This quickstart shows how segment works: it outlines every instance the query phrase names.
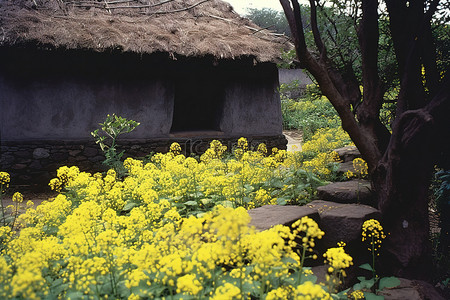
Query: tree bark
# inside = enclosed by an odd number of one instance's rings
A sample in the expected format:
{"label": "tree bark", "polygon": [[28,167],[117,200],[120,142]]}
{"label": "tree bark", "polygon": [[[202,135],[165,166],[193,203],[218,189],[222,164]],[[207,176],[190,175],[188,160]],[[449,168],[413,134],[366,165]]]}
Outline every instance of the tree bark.
{"label": "tree bark", "polygon": [[384,227],[390,234],[387,238],[385,247],[387,260],[383,265],[390,267],[390,272],[398,276],[426,280],[430,278],[431,264],[431,243],[429,237],[429,225],[428,210],[429,188],[433,167],[438,161],[442,149],[446,149],[446,145],[449,141],[450,117],[450,81],[447,76],[446,82],[442,83],[441,90],[425,108],[417,110],[405,112],[400,118],[396,131],[393,135],[387,151],[380,161],[376,170],[373,174],[372,179],[378,198],[379,208],[382,214]]}

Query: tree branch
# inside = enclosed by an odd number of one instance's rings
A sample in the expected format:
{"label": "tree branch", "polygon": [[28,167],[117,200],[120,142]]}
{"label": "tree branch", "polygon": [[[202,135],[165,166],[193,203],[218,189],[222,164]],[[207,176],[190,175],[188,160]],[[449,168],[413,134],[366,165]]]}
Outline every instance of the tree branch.
{"label": "tree branch", "polygon": [[[299,57],[304,57],[308,51],[307,50],[306,43],[301,20],[300,8],[297,0],[292,0],[293,5],[294,9],[292,9],[290,5],[289,0],[279,0],[282,6],[289,24],[293,33],[294,44],[296,49],[297,54],[300,60],[302,59]],[[294,3],[297,3],[297,8],[295,8]],[[298,13],[298,16],[294,15]]]}
{"label": "tree branch", "polygon": [[[357,146],[371,169],[375,167],[381,155],[379,151],[375,137],[364,131],[360,128],[351,110],[350,100],[355,91],[355,84],[345,82],[338,72],[333,68],[332,63],[326,59],[320,63],[315,59],[307,49],[303,29],[301,25],[300,7],[297,0],[291,0],[293,6],[291,7],[288,0],[280,0],[291,29],[298,59],[300,60],[302,67],[307,69],[314,77],[317,81],[323,93],[330,101],[342,120],[342,126],[344,130],[348,132],[350,136]],[[359,93],[359,86],[356,84],[357,93]]]}
{"label": "tree branch", "polygon": [[310,5],[311,13],[310,11],[311,27],[315,43],[321,55],[321,60],[324,60],[326,56],[326,49],[324,44],[320,36],[320,35],[317,22],[317,10],[315,2],[317,0],[310,0]]}
{"label": "tree branch", "polygon": [[362,5],[363,15],[358,32],[358,38],[361,50],[362,58],[362,70],[364,94],[363,94],[365,106],[368,106],[372,116],[377,115],[382,103],[382,97],[379,97],[380,81],[378,74],[379,26],[378,28],[378,12],[377,14],[378,5],[377,0],[363,0]]}

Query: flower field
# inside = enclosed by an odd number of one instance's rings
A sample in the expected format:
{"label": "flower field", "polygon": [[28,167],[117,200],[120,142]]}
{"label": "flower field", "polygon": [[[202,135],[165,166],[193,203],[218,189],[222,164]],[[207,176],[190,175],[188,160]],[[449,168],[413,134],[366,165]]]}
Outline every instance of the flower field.
{"label": "flower field", "polygon": [[[315,276],[304,265],[305,258],[318,258],[311,253],[314,241],[324,235],[313,220],[304,218],[293,224],[293,229],[279,225],[263,232],[257,232],[248,225],[250,218],[246,209],[269,204],[305,204],[312,198],[315,188],[322,183],[320,170],[309,167],[301,152],[290,153],[274,148],[269,156],[264,145],[249,151],[246,139],[240,139],[232,154],[226,153],[227,148],[217,141],[199,158],[181,156],[179,145],[173,144],[168,154],[155,154],[149,162],[128,158],[123,162],[128,174],[121,179],[112,168],[105,174],[80,172],[77,167],[61,167],[49,185],[60,194],[35,208],[29,203],[25,206],[19,192],[14,195],[14,204],[6,209],[14,219],[12,223],[3,218],[3,225],[0,229],[1,248],[0,267],[0,297],[7,299],[202,299],[329,299],[336,289],[315,284]],[[326,259],[335,265],[346,266],[335,262],[342,259],[343,248],[328,253]],[[9,174],[2,172],[2,192],[8,187]],[[16,212],[21,209],[27,209],[22,215]],[[330,253],[337,253],[334,261]]]}
{"label": "flower field", "polygon": [[[228,149],[218,141],[213,141],[207,151],[199,157],[184,157],[179,145],[174,143],[167,154],[157,153],[147,160],[128,158],[116,169],[119,156],[106,155],[115,160],[106,174],[81,172],[76,166],[59,168],[56,176],[49,184],[59,195],[34,208],[32,203],[24,204],[20,192],[13,195],[14,206],[2,207],[0,273],[0,298],[11,299],[303,299],[360,298],[358,293],[337,293],[345,269],[352,264],[352,258],[345,253],[343,244],[329,250],[321,260],[331,265],[327,285],[316,284],[316,278],[304,264],[306,259],[320,259],[312,252],[316,240],[325,234],[313,220],[305,217],[293,224],[291,228],[279,225],[262,232],[257,232],[249,226],[250,218],[246,210],[269,204],[289,204],[304,205],[313,199],[316,188],[334,177],[338,156],[332,149],[348,144],[348,137],[341,128],[333,126],[313,131],[301,152],[269,149],[263,144],[250,150],[246,138],[240,138],[234,149]],[[297,110],[323,109],[325,103],[321,99],[316,103],[293,104]],[[7,189],[10,179],[8,173],[0,172],[1,193]],[[115,155],[114,140],[110,150]],[[330,116],[326,122],[335,123]]]}

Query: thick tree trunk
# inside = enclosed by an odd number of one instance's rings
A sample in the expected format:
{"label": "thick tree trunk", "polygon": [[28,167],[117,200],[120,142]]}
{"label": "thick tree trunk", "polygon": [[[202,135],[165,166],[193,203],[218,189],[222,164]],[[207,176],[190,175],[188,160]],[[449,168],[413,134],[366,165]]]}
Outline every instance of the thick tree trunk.
{"label": "thick tree trunk", "polygon": [[431,136],[430,128],[423,119],[414,120],[423,126],[423,131],[418,134],[414,133],[402,132],[400,139],[414,140],[407,146],[400,142],[391,144],[373,175],[373,183],[378,196],[379,208],[382,212],[384,229],[388,234],[384,247],[386,251],[383,257],[387,259],[382,265],[389,268],[388,272],[402,277],[422,279],[429,279],[431,262],[431,246],[429,241],[428,200],[428,190],[433,164],[431,158],[433,154],[428,152],[429,141],[427,135]]}
{"label": "thick tree trunk", "polygon": [[382,212],[384,228],[389,234],[385,244],[386,260],[382,265],[389,268],[388,272],[402,277],[426,280],[430,278],[431,264],[431,243],[429,239],[429,218],[428,214],[429,186],[433,168],[446,145],[450,137],[450,80],[445,81],[440,92],[425,108],[404,113],[397,124],[387,151],[373,174],[372,180],[378,196],[379,208]]}

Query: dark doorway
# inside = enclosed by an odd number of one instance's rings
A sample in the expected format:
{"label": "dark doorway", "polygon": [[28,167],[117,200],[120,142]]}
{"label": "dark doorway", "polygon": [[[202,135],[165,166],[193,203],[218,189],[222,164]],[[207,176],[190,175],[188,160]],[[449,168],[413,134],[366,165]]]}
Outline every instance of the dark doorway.
{"label": "dark doorway", "polygon": [[220,131],[220,122],[222,115],[224,96],[224,89],[222,84],[216,79],[207,78],[207,76],[197,76],[194,78],[184,78],[177,83],[175,89],[175,94],[174,109],[171,132],[190,131]]}

